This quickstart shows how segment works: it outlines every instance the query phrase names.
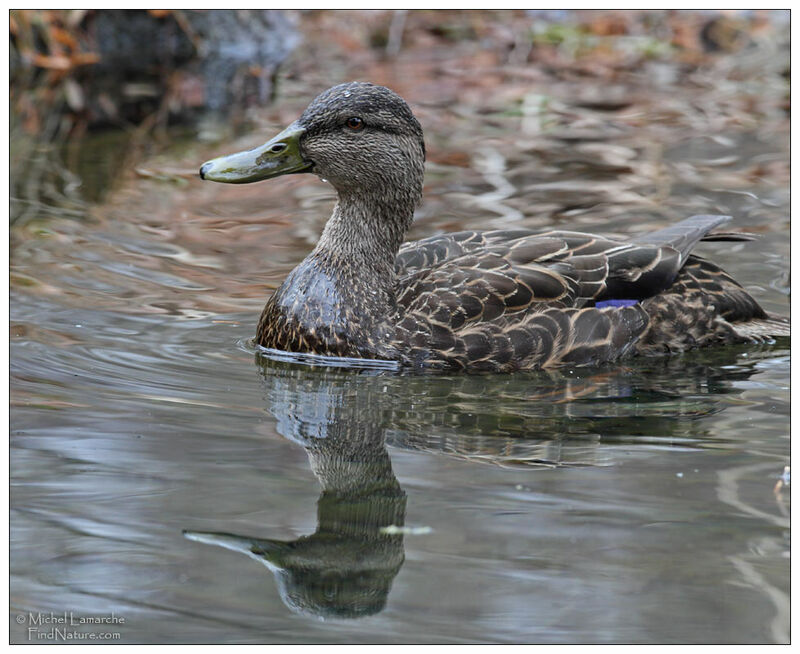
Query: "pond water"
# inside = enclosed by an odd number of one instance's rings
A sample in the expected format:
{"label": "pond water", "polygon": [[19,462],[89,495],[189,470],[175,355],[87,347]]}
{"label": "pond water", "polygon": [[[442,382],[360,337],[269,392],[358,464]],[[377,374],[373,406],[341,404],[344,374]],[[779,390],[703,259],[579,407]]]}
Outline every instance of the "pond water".
{"label": "pond water", "polygon": [[[789,492],[781,477],[789,463],[789,344],[721,348],[667,358],[629,360],[620,365],[507,375],[404,375],[390,370],[335,368],[275,360],[248,345],[265,296],[309,250],[330,211],[332,190],[315,178],[296,176],[239,188],[205,184],[188,174],[209,157],[255,144],[299,112],[312,93],[290,85],[257,132],[230,144],[178,143],[130,171],[79,220],[50,211],[11,229],[11,641],[41,643],[47,628],[30,624],[37,614],[117,617],[113,625],[71,626],[76,633],[115,632],[122,642],[314,643],[319,642],[624,642],[769,643],[789,640]],[[511,110],[496,98],[450,104],[445,87],[437,102],[410,98],[425,128],[430,150],[426,195],[410,238],[461,228],[561,227],[627,235],[653,229],[692,213],[731,213],[735,227],[761,233],[755,243],[703,243],[701,253],[721,263],[771,311],[788,314],[788,142],[782,117],[726,121],[703,106],[702,79],[695,94],[670,105],[670,91],[588,109],[566,91],[556,100],[528,94]]]}

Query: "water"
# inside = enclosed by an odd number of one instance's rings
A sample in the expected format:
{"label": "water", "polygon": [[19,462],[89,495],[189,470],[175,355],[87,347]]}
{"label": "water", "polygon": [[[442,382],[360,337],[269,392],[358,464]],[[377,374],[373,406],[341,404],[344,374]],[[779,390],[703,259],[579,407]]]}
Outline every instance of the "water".
{"label": "water", "polygon": [[[331,189],[313,178],[291,177],[251,186],[227,187],[132,174],[81,221],[68,217],[33,220],[12,230],[11,347],[11,639],[36,643],[45,627],[30,633],[31,615],[115,616],[125,623],[71,627],[75,632],[117,632],[121,642],[545,642],[787,642],[789,638],[789,492],[777,483],[789,461],[789,344],[720,348],[671,358],[631,360],[621,365],[508,375],[408,376],[392,370],[336,368],[268,356],[248,344],[266,293],[306,254],[330,210]],[[588,135],[576,141],[520,132],[520,115],[461,106],[421,111],[431,151],[426,196],[411,238],[446,230],[513,224],[635,234],[697,211],[732,213],[737,226],[762,233],[753,244],[703,244],[703,253],[721,263],[772,311],[788,312],[788,189],[780,173],[787,145],[779,132],[746,126],[712,139],[675,119],[625,133],[602,141]],[[142,164],[146,170],[187,171],[236,145],[182,145]],[[476,138],[489,145],[462,164]],[[592,120],[626,123],[599,112]],[[288,99],[288,114],[303,103]]]}

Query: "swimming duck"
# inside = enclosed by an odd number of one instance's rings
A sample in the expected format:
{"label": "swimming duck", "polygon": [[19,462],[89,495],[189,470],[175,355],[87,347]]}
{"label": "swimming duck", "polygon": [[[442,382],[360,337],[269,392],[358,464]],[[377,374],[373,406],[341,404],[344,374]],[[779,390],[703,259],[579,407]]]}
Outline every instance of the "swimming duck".
{"label": "swimming duck", "polygon": [[200,169],[201,178],[222,183],[249,183],[293,173],[314,173],[334,186],[339,199],[314,250],[295,268],[268,301],[257,326],[256,342],[265,348],[331,356],[391,360],[410,367],[504,371],[609,362],[625,356],[675,352],[715,344],[756,341],[789,334],[789,320],[767,314],[745,290],[717,265],[690,253],[700,240],[749,240],[746,235],[711,233],[731,219],[727,216],[697,215],[661,230],[626,241],[570,231],[535,232],[524,229],[469,231],[438,235],[415,242],[402,242],[422,193],[425,153],[422,128],[405,101],[391,90],[371,83],[355,82],[337,85],[320,94],[293,124],[261,147],[207,161]]}

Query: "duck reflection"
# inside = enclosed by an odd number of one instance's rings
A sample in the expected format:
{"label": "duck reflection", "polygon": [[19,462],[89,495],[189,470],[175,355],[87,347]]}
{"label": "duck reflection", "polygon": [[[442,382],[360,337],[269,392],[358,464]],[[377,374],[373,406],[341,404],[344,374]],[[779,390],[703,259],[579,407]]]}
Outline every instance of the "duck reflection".
{"label": "duck reflection", "polygon": [[387,445],[513,467],[595,466],[612,463],[620,448],[658,446],[704,447],[709,438],[698,418],[724,410],[727,395],[738,392],[738,383],[754,374],[758,360],[781,355],[774,348],[748,349],[731,347],[681,357],[638,360],[631,367],[502,375],[413,376],[382,369],[346,369],[285,362],[259,352],[255,357],[266,392],[267,406],[277,421],[278,432],[304,448],[322,489],[318,504],[316,533],[290,541],[220,533],[185,531],[186,538],[240,552],[264,564],[275,576],[283,602],[294,611],[319,617],[358,618],[382,611],[392,584],[404,561],[406,496],[392,469]]}
{"label": "duck reflection", "polygon": [[289,541],[186,531],[187,538],[241,552],[265,564],[274,573],[283,602],[292,610],[321,617],[355,618],[376,613],[384,608],[391,585],[404,560],[403,531],[407,499],[394,473],[385,443],[384,417],[375,405],[377,379],[327,370],[321,371],[272,362],[259,356],[261,373],[266,385],[270,411],[275,416],[279,433],[305,448],[313,471],[322,488],[317,511],[318,527],[314,534]]}

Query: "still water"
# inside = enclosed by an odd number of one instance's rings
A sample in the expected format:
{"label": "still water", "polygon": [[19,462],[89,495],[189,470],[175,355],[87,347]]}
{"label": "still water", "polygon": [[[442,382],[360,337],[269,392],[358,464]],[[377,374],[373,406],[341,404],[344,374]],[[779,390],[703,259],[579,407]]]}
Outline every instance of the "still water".
{"label": "still water", "polygon": [[[46,626],[30,632],[33,615],[117,617],[115,624],[71,627],[75,632],[114,632],[121,642],[542,642],[787,642],[789,638],[789,491],[780,480],[789,461],[789,344],[721,348],[670,358],[630,360],[621,365],[505,375],[404,375],[391,370],[340,368],[281,361],[249,345],[265,295],[309,250],[331,208],[331,189],[314,178],[291,177],[246,187],[219,187],[183,174],[211,156],[248,146],[277,128],[278,120],[238,143],[177,145],[127,176],[79,220],[49,216],[11,229],[11,636],[13,642],[39,642]],[[431,147],[426,196],[411,238],[448,230],[513,225],[635,234],[694,213],[732,213],[735,227],[761,233],[757,242],[704,244],[701,252],[719,262],[773,311],[788,313],[788,186],[752,169],[785,161],[787,144],[780,134],[750,128],[716,137],[703,125],[670,134],[666,117],[658,130],[600,137],[584,111],[588,132],[516,133],[525,117],[491,108],[479,116],[421,108]]]}

